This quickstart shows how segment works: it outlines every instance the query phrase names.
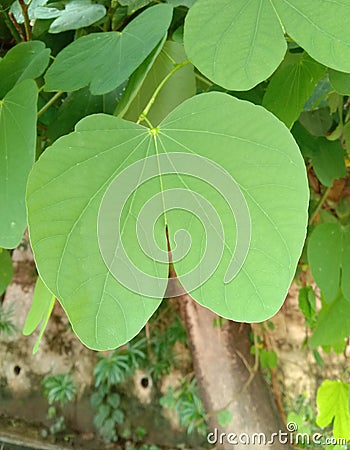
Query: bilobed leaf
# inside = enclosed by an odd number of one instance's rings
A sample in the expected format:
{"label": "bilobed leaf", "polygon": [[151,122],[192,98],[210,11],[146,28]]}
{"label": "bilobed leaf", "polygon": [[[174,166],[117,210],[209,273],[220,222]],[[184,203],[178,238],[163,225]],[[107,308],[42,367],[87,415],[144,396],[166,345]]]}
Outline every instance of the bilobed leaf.
{"label": "bilobed leaf", "polygon": [[14,248],[19,244],[26,226],[25,192],[28,174],[34,162],[36,135],[36,109],[38,90],[34,80],[25,80],[9,91],[0,103],[0,224],[0,246],[4,248]]}
{"label": "bilobed leaf", "polygon": [[333,185],[333,181],[346,176],[346,168],[344,158],[344,151],[339,141],[330,141],[324,138],[317,139],[318,148],[314,150],[312,157],[312,161],[315,172],[322,184],[329,187]]}
{"label": "bilobed leaf", "polygon": [[248,90],[271,75],[281,62],[286,51],[287,47],[284,37],[284,31],[314,59],[324,65],[343,72],[350,72],[350,45],[348,37],[344,32],[347,28],[347,21],[350,11],[350,3],[346,0],[318,0],[316,9],[314,3],[307,0],[257,0],[253,1],[239,0],[234,1],[228,0],[197,0],[190,10],[185,22],[184,40],[186,51],[192,63],[212,81],[228,89],[235,90]]}
{"label": "bilobed leaf", "polygon": [[[49,31],[51,33],[58,33],[69,30],[73,30],[89,26],[96,22],[105,16],[106,12],[106,8],[102,5],[92,3],[91,0],[71,0],[66,4],[64,9],[60,10],[53,8],[47,8],[44,6],[34,9],[34,16],[39,19],[56,18],[50,26]],[[44,11],[46,10],[52,10],[50,11]]]}
{"label": "bilobed leaf", "polygon": [[350,72],[350,43],[348,35],[344,31],[347,27],[348,19],[350,12],[350,3],[346,0],[318,0],[316,4],[307,0],[271,0],[287,33],[294,40],[314,59],[324,65],[340,71]]}
{"label": "bilobed leaf", "polygon": [[271,75],[281,62],[287,49],[281,25],[275,13],[271,2],[263,0],[254,1],[238,0],[234,1],[230,0],[197,0],[190,9],[185,21],[184,38],[185,49],[192,63],[208,78],[223,87],[234,90],[248,90]]}
{"label": "bilobed leaf", "polygon": [[345,73],[330,69],[329,72],[329,78],[330,82],[333,87],[339,94],[346,95],[350,95],[350,73]]}
{"label": "bilobed leaf", "polygon": [[350,227],[343,227],[338,223],[324,223],[317,226],[311,235],[308,244],[308,259],[313,277],[320,288],[326,301],[330,302],[336,298],[340,286],[345,297],[350,301],[350,266],[349,262],[350,248]]}
{"label": "bilobed leaf", "polygon": [[27,79],[34,79],[40,76],[44,71],[49,63],[50,49],[46,48],[44,43],[39,41],[31,41],[18,44],[8,51],[4,58],[0,62],[0,99],[17,84]]}
{"label": "bilobed leaf", "polygon": [[95,95],[104,94],[116,88],[126,80],[146,58],[164,36],[170,24],[172,16],[172,8],[165,4],[159,4],[147,9],[130,22],[122,32],[111,32],[95,33],[79,38],[70,44],[61,51],[47,72],[45,78],[46,83],[45,87],[47,91],[63,90],[69,92],[74,91],[86,86],[90,86],[91,93]]}
{"label": "bilobed leaf", "polygon": [[[178,107],[154,130],[112,116],[98,115],[85,118],[77,126],[75,132],[58,140],[41,157],[31,172],[27,191],[30,237],[39,271],[45,283],[61,302],[78,336],[87,346],[97,349],[115,348],[129,340],[139,331],[158,306],[165,293],[168,280],[168,257],[163,214],[165,205],[174,265],[180,281],[197,301],[221,315],[235,320],[260,321],[272,316],[282,304],[294,274],[305,236],[307,219],[308,189],[304,163],[297,146],[285,126],[264,109],[221,93],[214,92],[190,98]],[[245,241],[249,248],[242,270],[232,279],[224,281],[235,250],[237,231],[240,239]],[[234,203],[246,208],[242,217],[233,214],[229,204],[231,191],[238,186],[242,195]],[[217,212],[213,223],[205,222],[206,200]],[[116,201],[120,202],[127,199],[117,223],[112,216],[119,211]],[[225,174],[231,174],[231,184],[220,194]],[[222,224],[225,234],[222,238],[217,234],[216,221]],[[123,179],[117,194],[113,195],[114,182]],[[223,168],[219,177],[209,180],[218,166]],[[245,233],[249,227],[249,213],[252,221],[251,241]],[[113,208],[102,208],[106,199],[112,200]],[[214,263],[206,252],[207,247],[214,250]],[[188,164],[188,158],[200,160],[202,165]],[[190,248],[186,250],[189,238],[179,236],[185,232],[191,236]],[[159,173],[162,174],[163,196],[161,195]],[[133,176],[127,175],[133,166],[137,171]],[[223,247],[223,253],[218,252],[216,244]],[[213,272],[203,279],[210,267]],[[178,258],[185,247],[184,258]],[[124,250],[129,260],[122,258]],[[115,230],[118,222],[120,233]]]}
{"label": "bilobed leaf", "polygon": [[339,294],[333,302],[329,304],[324,304],[317,320],[317,325],[310,342],[312,346],[316,347],[321,346],[337,346],[340,341],[345,339],[350,336],[350,303],[343,295]]}
{"label": "bilobed leaf", "polygon": [[333,422],[333,434],[336,439],[342,438],[348,440],[350,439],[350,415],[348,403],[349,391],[349,385],[340,381],[325,380],[319,388],[317,394],[317,401],[318,415],[316,421],[317,425],[323,428],[329,425]]}
{"label": "bilobed leaf", "polygon": [[[136,121],[160,83],[164,78],[174,67],[169,57],[173,59],[176,63],[180,63],[186,60],[186,55],[181,44],[171,41],[166,41],[159,55],[150,69],[142,85],[126,113],[123,117],[128,120]],[[195,95],[196,89],[194,70],[192,65],[187,65],[173,75],[159,93],[148,115],[150,122],[155,126],[159,124],[161,120],[177,106],[185,100]]]}
{"label": "bilobed leaf", "polygon": [[303,110],[303,106],[312,93],[318,81],[324,74],[325,68],[312,59],[305,53],[301,54],[288,54],[280,67],[272,77],[265,94],[263,102],[263,106],[272,112],[290,128]]}
{"label": "bilobed leaf", "polygon": [[13,276],[13,268],[12,259],[10,254],[7,250],[3,249],[0,248],[0,295],[2,295],[5,291],[7,287],[10,283]]}
{"label": "bilobed leaf", "polygon": [[47,288],[39,276],[37,280],[33,296],[31,307],[28,314],[24,325],[23,332],[24,335],[30,335],[37,328],[44,317],[45,313],[49,308],[52,298],[52,294]]}

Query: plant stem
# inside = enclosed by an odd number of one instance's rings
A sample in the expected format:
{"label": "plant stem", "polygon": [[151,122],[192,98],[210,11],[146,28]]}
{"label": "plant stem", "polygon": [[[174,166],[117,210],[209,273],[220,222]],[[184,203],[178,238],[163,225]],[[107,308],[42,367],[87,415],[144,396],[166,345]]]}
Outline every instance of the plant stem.
{"label": "plant stem", "polygon": [[139,117],[136,123],[140,123],[142,121],[146,121],[147,123],[147,116],[159,93],[168,80],[180,69],[190,63],[191,62],[187,60],[183,62],[175,65],[175,66],[164,78],[160,83],[154,92],[151,98],[142,112]]}
{"label": "plant stem", "polygon": [[31,29],[29,16],[28,12],[29,4],[27,4],[23,1],[25,0],[18,0],[19,3],[21,7],[22,13],[24,19],[24,23],[26,35],[26,40],[29,41],[31,40]]}
{"label": "plant stem", "polygon": [[[17,23],[14,18],[13,13],[9,12],[8,15],[5,11],[1,11],[1,13],[4,19],[4,21],[11,34],[16,41],[18,43],[19,43],[23,40],[22,37],[24,38],[21,27]],[[19,29],[17,27],[18,25]]]}
{"label": "plant stem", "polygon": [[59,97],[65,92],[63,91],[58,91],[55,95],[51,97],[49,101],[38,111],[37,116],[38,118],[48,110],[50,106],[54,104]]}
{"label": "plant stem", "polygon": [[308,224],[311,225],[314,221],[327,197],[330,191],[331,187],[327,187],[324,192],[319,201],[319,202],[310,217],[309,220]]}

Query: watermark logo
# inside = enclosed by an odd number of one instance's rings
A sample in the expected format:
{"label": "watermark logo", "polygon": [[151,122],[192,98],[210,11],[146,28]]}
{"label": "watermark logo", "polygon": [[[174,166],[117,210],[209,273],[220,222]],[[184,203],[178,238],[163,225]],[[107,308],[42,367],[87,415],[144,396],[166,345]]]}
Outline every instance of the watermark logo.
{"label": "watermark logo", "polygon": [[298,425],[294,422],[289,422],[286,426],[286,431],[280,430],[276,432],[269,434],[261,432],[251,433],[247,433],[221,432],[216,428],[207,435],[207,443],[216,445],[251,446],[251,445],[260,446],[269,446],[278,443],[284,445],[298,446],[299,445],[308,446],[312,445],[317,446],[322,446],[333,445],[346,446],[347,442],[346,439],[340,438],[336,438],[329,436],[325,436],[320,433],[314,433],[311,435],[307,433],[298,432]]}
{"label": "watermark logo", "polygon": [[[182,187],[167,189],[162,184],[163,177],[170,175],[194,177],[218,192],[228,205],[232,218],[232,227],[236,227],[236,240],[233,253],[222,283],[229,283],[240,271],[248,254],[251,237],[251,221],[248,207],[244,196],[238,184],[226,170],[213,161],[195,154],[173,152],[150,156],[131,164],[117,175],[107,188],[100,205],[98,217],[98,240],[101,253],[105,263],[112,275],[126,288],[144,297],[160,297],[164,295],[164,285],[168,280],[151,275],[135,264],[135,258],[130,257],[130,251],[141,251],[154,261],[168,265],[169,261],[168,251],[161,249],[154,234],[155,225],[163,214],[170,210],[181,209],[193,214],[202,224],[205,231],[205,250],[199,263],[185,274],[181,274],[181,280],[186,286],[188,292],[195,290],[211,277],[220,263],[225,249],[225,232],[220,213],[204,194]],[[146,200],[137,214],[135,230],[125,229],[125,214],[134,214],[132,207],[135,192],[146,183],[155,178],[159,179],[161,187],[158,192]],[[172,230],[169,223],[170,230],[174,236],[175,248],[171,248],[173,264],[185,258],[191,247],[192,239],[186,229]],[[130,241],[130,235],[134,231],[135,241]]]}

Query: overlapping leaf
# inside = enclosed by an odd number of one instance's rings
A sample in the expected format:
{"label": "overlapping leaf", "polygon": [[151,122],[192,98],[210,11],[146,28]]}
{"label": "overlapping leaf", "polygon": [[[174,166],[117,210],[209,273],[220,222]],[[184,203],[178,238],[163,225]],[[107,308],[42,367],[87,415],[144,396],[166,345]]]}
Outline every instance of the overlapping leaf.
{"label": "overlapping leaf", "polygon": [[5,250],[0,248],[0,295],[2,295],[11,281],[11,280],[13,276],[13,267],[12,260],[11,256],[9,252]]}
{"label": "overlapping leaf", "polygon": [[38,88],[33,80],[25,80],[9,91],[0,103],[0,224],[0,246],[4,248],[14,248],[19,244],[26,225],[25,195],[27,178],[34,161],[36,137],[36,116]]}
{"label": "overlapping leaf", "polygon": [[[229,283],[224,284],[225,272],[234,252],[236,233],[235,221],[225,200],[207,180],[175,172],[162,177],[165,194],[174,187],[186,191],[190,200],[195,198],[195,191],[206,198],[218,210],[225,232],[226,247],[215,273],[201,286],[190,293],[197,301],[226,317],[247,321],[263,320],[275,313],[282,303],[294,273],[305,235],[307,216],[308,191],[304,165],[299,151],[287,129],[264,109],[219,93],[209,93],[192,98],[177,108],[160,124],[155,133],[142,126],[110,116],[98,115],[85,118],[78,125],[74,133],[58,140],[40,159],[33,169],[28,186],[28,203],[30,235],[39,271],[46,284],[62,303],[78,336],[89,347],[101,349],[118,347],[137,333],[160,303],[167,285],[168,264],[160,262],[143,252],[138,243],[134,227],[139,226],[138,215],[147,201],[153,198],[151,211],[163,210],[156,162],[142,159],[162,151],[171,158],[175,154],[198,155],[220,165],[233,176],[240,187],[247,202],[253,225],[249,254],[241,272]],[[148,298],[124,287],[110,272],[101,256],[97,236],[97,218],[101,201],[110,183],[123,169],[140,160],[143,166],[135,182],[145,173],[154,170],[157,175],[132,192],[122,216],[122,233],[120,237],[137,270],[156,278],[151,287],[155,293],[154,298]],[[184,229],[192,236],[192,246],[184,258],[175,263],[175,269],[186,290],[188,284],[186,274],[201,262],[206,243],[203,239],[203,227],[188,209],[188,203],[184,210],[177,208],[166,211],[171,245],[175,250],[174,237],[178,230]],[[159,248],[166,252],[165,224],[158,218],[154,224],[154,238]],[[207,262],[201,263],[204,272]],[[150,237],[146,232],[147,246]]]}
{"label": "overlapping leaf", "polygon": [[185,23],[185,47],[190,59],[196,67],[214,82],[228,89],[237,90],[248,90],[271,75],[281,62],[287,48],[283,34],[284,30],[314,59],[322,64],[344,72],[350,72],[350,46],[349,39],[343,31],[347,29],[347,21],[350,11],[350,4],[345,0],[318,0],[316,9],[313,2],[306,0],[260,0],[252,1],[240,0],[236,1],[224,0],[197,0],[190,10]]}
{"label": "overlapping leaf", "polygon": [[44,71],[49,63],[50,49],[46,48],[44,43],[39,41],[33,41],[29,42],[24,42],[17,45],[7,52],[4,58],[0,62],[0,100],[4,97],[8,91],[12,89],[17,84],[27,79],[34,79],[40,76]]}
{"label": "overlapping leaf", "polygon": [[56,59],[45,75],[47,91],[63,90],[70,92],[86,86],[90,86],[91,93],[96,95],[107,93],[122,84],[137,68],[157,45],[165,34],[170,24],[172,16],[172,8],[164,3],[148,8],[128,24],[122,32],[115,32],[93,33],[78,39],[66,47],[58,54]]}

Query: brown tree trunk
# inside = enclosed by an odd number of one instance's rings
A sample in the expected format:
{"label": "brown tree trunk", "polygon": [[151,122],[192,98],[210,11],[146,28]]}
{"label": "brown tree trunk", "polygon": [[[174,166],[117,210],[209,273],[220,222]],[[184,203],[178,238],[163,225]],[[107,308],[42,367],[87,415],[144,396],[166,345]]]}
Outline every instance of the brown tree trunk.
{"label": "brown tree trunk", "polygon": [[[259,448],[288,449],[290,434],[275,435],[273,444],[267,444],[273,434],[285,432],[281,418],[273,401],[268,387],[259,370],[255,373],[249,371],[247,365],[253,368],[255,358],[250,353],[251,343],[249,337],[250,325],[228,321],[221,327],[214,327],[213,323],[216,315],[196,302],[187,294],[177,297],[181,305],[182,316],[185,322],[192,351],[195,371],[205,408],[209,412],[210,440],[222,449],[244,449]],[[223,427],[218,424],[217,412],[223,409],[229,410],[234,420],[228,425]],[[257,436],[256,433],[263,433],[266,437],[265,445],[263,435]],[[222,443],[219,442],[222,434]],[[238,436],[231,435],[228,434],[233,433]]]}

